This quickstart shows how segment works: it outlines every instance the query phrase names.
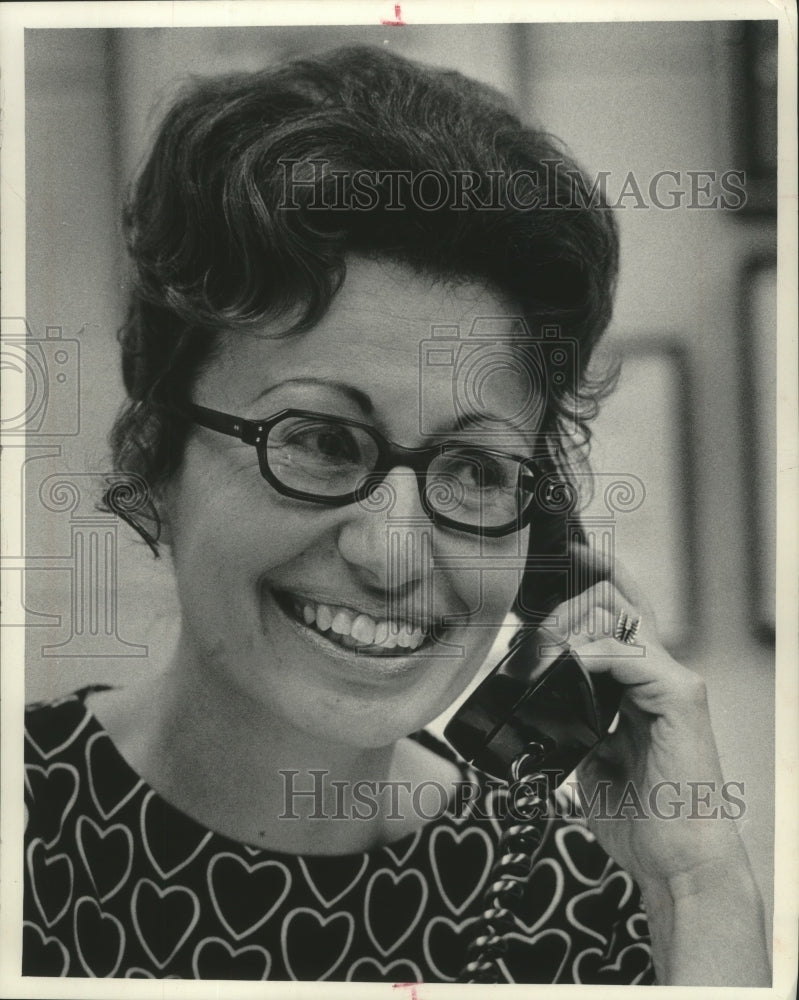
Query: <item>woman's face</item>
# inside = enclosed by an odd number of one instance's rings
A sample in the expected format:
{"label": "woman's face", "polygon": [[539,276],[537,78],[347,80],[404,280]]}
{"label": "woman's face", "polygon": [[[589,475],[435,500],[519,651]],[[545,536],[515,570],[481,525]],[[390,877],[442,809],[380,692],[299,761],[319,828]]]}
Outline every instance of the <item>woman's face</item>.
{"label": "woman's face", "polygon": [[[180,656],[222,692],[234,689],[279,730],[287,726],[321,740],[367,747],[385,746],[428,723],[461,693],[485,659],[518,588],[528,530],[492,540],[432,525],[421,507],[416,480],[408,469],[394,468],[386,483],[396,502],[390,510],[378,503],[330,507],[282,496],[261,477],[254,447],[200,426],[188,438],[183,465],[166,490],[165,510],[183,615]],[[454,339],[443,339],[436,354],[422,348],[434,325],[459,326],[463,339],[476,318],[513,316],[511,305],[475,283],[447,287],[395,263],[351,259],[345,282],[322,321],[308,332],[274,340],[281,326],[265,327],[262,335],[230,334],[195,386],[193,398],[199,404],[249,419],[264,419],[285,408],[305,409],[367,422],[396,444],[414,448],[444,441],[461,441],[529,455],[534,427],[519,426],[518,415],[529,410],[529,382],[507,364],[485,367],[477,408],[463,426],[465,406],[453,382]],[[373,636],[372,647],[399,623],[400,641],[387,655],[368,655],[354,648]]]}

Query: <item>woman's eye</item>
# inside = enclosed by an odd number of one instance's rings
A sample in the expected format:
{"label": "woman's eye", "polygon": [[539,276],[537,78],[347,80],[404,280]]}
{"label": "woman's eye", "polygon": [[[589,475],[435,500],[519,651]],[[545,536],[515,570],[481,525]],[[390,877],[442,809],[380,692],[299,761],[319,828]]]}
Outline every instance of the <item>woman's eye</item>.
{"label": "woman's eye", "polygon": [[485,489],[506,489],[511,485],[504,469],[497,463],[485,463],[479,467],[473,466],[472,471],[473,481],[475,486]]}
{"label": "woman's eye", "polygon": [[310,456],[314,456],[324,460],[351,463],[358,462],[360,458],[359,444],[349,429],[333,425],[319,425],[295,430],[287,442],[293,448],[301,449]]}
{"label": "woman's eye", "polygon": [[450,455],[447,465],[446,474],[456,477],[464,486],[483,491],[512,489],[516,485],[514,471],[518,465],[510,459],[505,460],[486,454],[466,453]]}

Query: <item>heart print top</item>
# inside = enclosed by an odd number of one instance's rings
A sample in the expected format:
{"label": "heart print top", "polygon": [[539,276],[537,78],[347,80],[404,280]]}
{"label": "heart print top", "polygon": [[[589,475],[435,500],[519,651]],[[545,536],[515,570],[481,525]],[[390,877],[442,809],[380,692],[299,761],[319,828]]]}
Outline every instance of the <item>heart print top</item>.
{"label": "heart print top", "polygon": [[[86,688],[62,699],[29,707],[26,715],[26,805],[23,975],[234,980],[388,981],[398,983],[453,982],[463,966],[502,829],[504,788],[460,761],[465,790],[416,832],[367,852],[342,856],[285,854],[241,843],[206,828],[165,801],[130,768],[87,705],[86,696],[99,688]],[[649,934],[639,892],[629,875],[611,861],[581,822],[551,817],[522,898],[514,903],[514,927],[504,933],[506,949],[499,961],[502,975],[509,983],[654,983]],[[414,737],[453,761],[452,752],[428,733]]]}

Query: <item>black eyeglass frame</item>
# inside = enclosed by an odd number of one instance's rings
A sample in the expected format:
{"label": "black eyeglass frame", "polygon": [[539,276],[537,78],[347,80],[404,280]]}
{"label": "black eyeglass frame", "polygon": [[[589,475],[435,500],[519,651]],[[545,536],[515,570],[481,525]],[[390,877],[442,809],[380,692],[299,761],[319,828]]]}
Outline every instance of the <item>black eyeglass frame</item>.
{"label": "black eyeglass frame", "polygon": [[[528,505],[514,520],[498,526],[469,525],[449,518],[430,506],[425,494],[427,470],[433,459],[454,447],[462,449],[463,445],[442,444],[421,448],[408,448],[389,441],[369,424],[316,411],[290,408],[284,409],[263,420],[250,420],[195,404],[188,404],[184,410],[191,421],[201,426],[236,438],[256,448],[262,477],[279,493],[292,498],[323,505],[337,507],[365,500],[385,479],[391,470],[399,465],[407,466],[415,473],[422,508],[433,523],[470,534],[488,537],[501,537],[522,530],[532,519],[534,504]],[[268,463],[266,443],[270,429],[288,417],[323,418],[344,426],[357,428],[367,433],[376,444],[378,453],[377,465],[356,490],[335,496],[325,496],[294,489],[281,482],[273,473]],[[532,495],[545,471],[541,463],[536,460],[486,448],[478,448],[480,453],[512,460],[520,464],[522,471],[519,487]]]}

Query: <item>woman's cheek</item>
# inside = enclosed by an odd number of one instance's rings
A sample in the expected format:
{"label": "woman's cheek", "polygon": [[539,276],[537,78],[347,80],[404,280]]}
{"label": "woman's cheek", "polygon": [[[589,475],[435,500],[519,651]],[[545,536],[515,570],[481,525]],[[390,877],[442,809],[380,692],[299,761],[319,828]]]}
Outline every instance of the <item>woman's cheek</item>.
{"label": "woman's cheek", "polygon": [[440,557],[440,569],[447,567],[451,585],[468,611],[464,624],[480,625],[482,631],[502,626],[512,607],[520,586],[525,561],[529,528],[520,533],[499,538],[471,539],[469,546],[461,545],[458,549],[442,550]]}
{"label": "woman's cheek", "polygon": [[173,554],[184,563],[206,561],[209,570],[224,575],[230,572],[238,576],[242,567],[249,566],[252,573],[260,574],[283,559],[294,549],[302,535],[308,536],[307,515],[281,510],[272,491],[252,466],[252,460],[242,456],[240,467],[229,459],[215,462],[206,454],[193,454],[199,448],[189,441],[182,468],[167,487],[166,496]]}

